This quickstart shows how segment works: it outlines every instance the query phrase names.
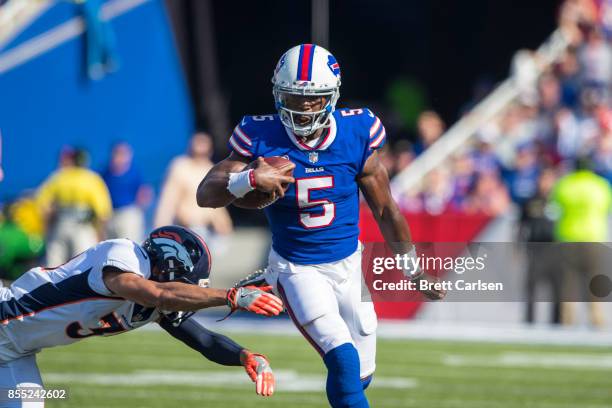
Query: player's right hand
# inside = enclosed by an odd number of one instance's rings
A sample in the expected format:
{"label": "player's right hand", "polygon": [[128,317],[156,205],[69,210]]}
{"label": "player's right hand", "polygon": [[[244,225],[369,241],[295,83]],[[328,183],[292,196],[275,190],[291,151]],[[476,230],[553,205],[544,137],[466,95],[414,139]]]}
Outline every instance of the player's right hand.
{"label": "player's right hand", "polygon": [[240,360],[251,380],[256,383],[256,394],[264,396],[270,396],[274,393],[275,381],[274,375],[267,359],[264,355],[251,352],[245,349],[240,353]]}
{"label": "player's right hand", "polygon": [[279,298],[269,292],[273,287],[267,286],[259,288],[252,286],[233,288],[228,291],[226,296],[228,305],[233,311],[238,310],[242,310],[267,316],[275,316],[280,314],[283,309],[283,303]]}
{"label": "player's right hand", "polygon": [[283,198],[287,184],[295,182],[295,179],[287,174],[288,173],[295,168],[295,164],[292,163],[280,168],[273,167],[265,161],[263,157],[258,157],[255,166],[253,173],[256,189],[271,194],[275,197]]}

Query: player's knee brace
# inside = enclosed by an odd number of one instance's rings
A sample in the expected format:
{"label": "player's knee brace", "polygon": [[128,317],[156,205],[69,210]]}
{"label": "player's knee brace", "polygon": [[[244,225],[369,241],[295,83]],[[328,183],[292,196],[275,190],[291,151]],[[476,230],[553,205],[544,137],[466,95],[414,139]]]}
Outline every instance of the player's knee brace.
{"label": "player's knee brace", "polygon": [[373,374],[370,375],[361,379],[362,389],[365,390],[367,389],[372,381],[373,377]]}
{"label": "player's knee brace", "polygon": [[370,408],[364,393],[362,384],[360,380],[360,368],[359,357],[356,348],[350,343],[345,343],[333,349],[324,355],[324,361],[328,371],[327,383],[326,388],[328,399],[332,408]]}

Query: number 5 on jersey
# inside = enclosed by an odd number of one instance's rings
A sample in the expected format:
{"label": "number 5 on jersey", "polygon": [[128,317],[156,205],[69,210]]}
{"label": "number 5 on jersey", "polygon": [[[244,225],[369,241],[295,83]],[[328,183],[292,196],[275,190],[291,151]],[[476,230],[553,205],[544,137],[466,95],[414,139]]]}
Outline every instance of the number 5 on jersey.
{"label": "number 5 on jersey", "polygon": [[[309,197],[312,190],[316,190],[329,189],[334,187],[334,180],[333,176],[319,176],[317,177],[296,179],[296,196],[299,209],[299,220],[301,225],[308,229],[327,227],[332,223],[335,217],[335,204],[325,199],[313,200]],[[318,214],[302,211],[302,209],[310,209],[317,206],[322,206],[322,213]]]}

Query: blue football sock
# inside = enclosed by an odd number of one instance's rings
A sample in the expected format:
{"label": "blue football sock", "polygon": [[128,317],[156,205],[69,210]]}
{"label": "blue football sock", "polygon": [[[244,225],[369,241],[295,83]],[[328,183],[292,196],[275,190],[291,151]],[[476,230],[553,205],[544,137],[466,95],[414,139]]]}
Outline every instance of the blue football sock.
{"label": "blue football sock", "polygon": [[328,371],[327,383],[326,387],[327,395],[330,405],[334,408],[369,408],[369,404],[365,396],[360,378],[360,365],[358,353],[354,346],[350,343],[346,343],[337,347],[325,354],[324,361]]}

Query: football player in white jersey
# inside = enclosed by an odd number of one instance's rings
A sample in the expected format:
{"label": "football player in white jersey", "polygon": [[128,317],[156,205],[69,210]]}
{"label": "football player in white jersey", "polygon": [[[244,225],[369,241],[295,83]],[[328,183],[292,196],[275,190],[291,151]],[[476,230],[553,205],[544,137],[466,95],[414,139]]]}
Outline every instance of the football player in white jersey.
{"label": "football player in white jersey", "polygon": [[[268,396],[274,392],[274,377],[265,356],[251,352],[224,336],[210,331],[189,317],[197,310],[209,307],[228,305],[232,311],[243,310],[267,316],[279,315],[283,307],[281,300],[272,294],[254,287],[223,289],[208,288],[211,260],[210,254],[204,242],[197,234],[179,226],[165,226],[152,231],[142,246],[125,238],[103,241],[64,264],[54,268],[32,268],[8,287],[0,288],[0,393],[7,394],[8,390],[26,387],[42,387],[42,381],[34,355],[43,348],[72,343],[87,337],[113,335],[135,329],[151,322],[157,322],[165,331],[218,364],[234,366],[244,366],[249,376],[256,384],[256,394]],[[23,407],[43,407],[43,402],[8,401],[7,395],[0,395],[0,406],[4,408]]]}

